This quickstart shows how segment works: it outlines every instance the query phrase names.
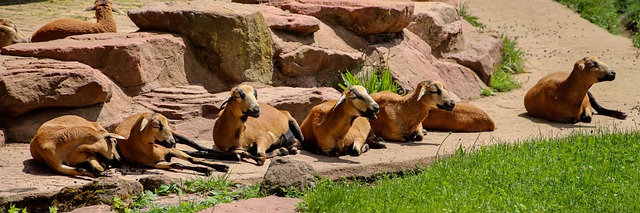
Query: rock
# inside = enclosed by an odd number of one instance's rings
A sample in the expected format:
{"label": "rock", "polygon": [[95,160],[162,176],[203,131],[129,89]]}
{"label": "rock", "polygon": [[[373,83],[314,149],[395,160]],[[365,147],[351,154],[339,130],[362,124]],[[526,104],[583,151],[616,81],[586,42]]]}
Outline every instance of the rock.
{"label": "rock", "polygon": [[142,186],[139,182],[126,180],[115,178],[97,178],[92,182],[83,186],[67,187],[63,188],[59,193],[55,195],[51,205],[58,207],[58,211],[69,211],[79,207],[86,206],[104,204],[109,205],[113,205],[113,197],[118,196],[122,201],[124,205],[132,205],[132,197],[141,194],[143,190]]}
{"label": "rock", "polygon": [[305,119],[312,107],[328,100],[338,100],[342,94],[335,89],[326,87],[316,88],[304,88],[282,87],[274,87],[272,88],[268,88],[258,89],[259,101],[267,103],[278,109],[287,111],[300,123]]}
{"label": "rock", "polygon": [[432,52],[436,57],[440,57],[443,53],[460,51],[464,44],[462,33],[460,17],[455,7],[444,3],[436,2],[416,2],[413,20],[407,29],[417,35],[431,46]]}
{"label": "rock", "polygon": [[252,198],[245,200],[241,200],[234,203],[229,203],[219,204],[213,207],[199,211],[197,213],[230,213],[234,212],[253,213],[275,212],[284,213],[293,213],[297,212],[295,206],[303,200],[296,198],[289,198],[273,196],[269,196],[262,198]]}
{"label": "rock", "polygon": [[313,17],[309,16],[296,14],[287,12],[275,7],[269,6],[261,6],[260,8],[266,22],[271,29],[277,30],[281,30],[305,36],[313,33],[319,30],[319,20]]}
{"label": "rock", "polygon": [[152,192],[156,189],[160,187],[162,185],[169,184],[177,181],[175,180],[177,179],[164,175],[151,175],[153,176],[148,176],[140,178],[138,181],[143,186],[143,190],[147,190]]}
{"label": "rock", "polygon": [[287,189],[293,187],[301,190],[306,188],[315,186],[317,173],[314,168],[307,163],[302,161],[292,160],[288,158],[280,157],[276,157],[271,162],[264,176],[260,189],[263,193],[280,195],[284,195],[283,188]]}
{"label": "rock", "polygon": [[334,87],[340,82],[342,82],[338,73],[345,70],[352,70],[358,67],[364,59],[364,54],[358,50],[367,48],[367,41],[361,37],[356,35],[352,32],[340,26],[330,26],[324,23],[319,23],[320,29],[316,32],[313,37],[305,36],[298,36],[278,31],[273,31],[272,36],[274,42],[275,56],[276,62],[274,66],[276,70],[273,85],[278,86],[315,87]]}
{"label": "rock", "polygon": [[372,35],[388,33],[396,33],[401,31],[410,23],[414,8],[413,2],[402,0],[396,1],[374,0],[365,1],[351,0],[270,0],[271,4],[284,10],[294,13],[313,16],[321,20],[331,22],[335,22],[359,35]]}
{"label": "rock", "polygon": [[415,2],[440,2],[448,4],[455,7],[456,8],[458,8],[460,4],[460,1],[458,0],[412,0]]}
{"label": "rock", "polygon": [[448,54],[445,55],[444,58],[453,59],[458,63],[473,70],[485,84],[489,85],[494,68],[500,63],[503,47],[503,43],[501,39],[491,35],[476,32],[474,27],[467,22],[463,20],[463,35],[466,45],[462,51]]}
{"label": "rock", "polygon": [[268,0],[232,0],[231,2],[247,4],[256,4],[267,3],[270,1]]}
{"label": "rock", "polygon": [[0,114],[7,115],[13,117],[20,115],[35,109],[58,107],[82,107],[104,102],[109,101],[112,95],[112,82],[99,71],[78,62],[66,62],[49,59],[6,57],[3,56],[2,66],[7,69],[0,74]]}
{"label": "rock", "polygon": [[259,8],[251,5],[231,3],[216,1],[198,1],[196,2],[157,2],[146,5],[139,9],[129,11],[128,15],[135,24],[142,30],[157,30],[183,34],[190,39],[198,54],[213,72],[220,74],[223,79],[231,81],[230,85],[241,82],[248,81],[267,83],[271,82],[272,72],[272,65],[273,47],[269,29]]}
{"label": "rock", "polygon": [[472,70],[458,64],[442,61],[437,61],[433,64],[439,71],[440,75],[443,79],[443,82],[446,89],[456,94],[462,99],[466,99],[479,98],[481,93],[481,89],[487,87]]}
{"label": "rock", "polygon": [[125,118],[131,115],[143,112],[148,112],[149,110],[136,103],[116,86],[112,88],[112,98],[107,102],[84,107],[70,108],[55,108],[37,109],[17,117],[7,117],[0,120],[0,127],[6,128],[6,132],[7,142],[18,143],[28,143],[35,134],[38,128],[45,122],[49,120],[63,115],[67,115],[71,114],[80,116],[90,121],[94,121],[100,123],[103,127],[109,131],[113,131],[118,124]]}
{"label": "rock", "polygon": [[[170,119],[179,120],[184,120],[204,115],[203,109],[212,109],[214,114],[220,110],[213,103],[223,102],[226,97],[218,96],[208,93],[202,86],[193,86],[181,86],[169,88],[159,88],[155,89],[151,92],[134,97],[134,100],[138,103],[153,111],[161,114]],[[226,94],[229,92],[221,92]]]}
{"label": "rock", "polygon": [[205,65],[196,58],[190,41],[184,36],[166,33],[153,33],[144,32],[140,33],[120,34],[109,33],[81,35],[47,42],[27,43],[5,47],[2,51],[3,54],[23,56],[43,57],[67,61],[79,61],[101,71],[119,85],[125,88],[128,94],[136,95],[142,92],[147,92],[155,88],[182,85],[197,84],[202,85],[210,91],[215,92],[226,90],[227,86],[221,78],[208,70]]}
{"label": "rock", "polygon": [[115,212],[111,210],[111,206],[105,205],[93,205],[95,206],[82,207],[71,211],[68,213],[110,213]]}

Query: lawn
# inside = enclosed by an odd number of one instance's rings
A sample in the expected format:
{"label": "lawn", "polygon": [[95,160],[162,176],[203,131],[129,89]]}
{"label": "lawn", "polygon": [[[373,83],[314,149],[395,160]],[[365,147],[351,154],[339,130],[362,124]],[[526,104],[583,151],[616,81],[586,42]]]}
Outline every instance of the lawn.
{"label": "lawn", "polygon": [[469,154],[461,150],[449,158],[434,162],[431,166],[401,177],[394,175],[386,175],[373,182],[353,181],[323,182],[314,189],[308,190],[302,197],[305,201],[299,206],[306,212],[503,212],[636,212],[640,210],[640,183],[640,166],[637,162],[640,158],[640,133],[636,131],[617,134],[604,133],[596,130],[596,133],[577,133],[565,138],[532,140],[517,144],[504,144],[482,148]]}

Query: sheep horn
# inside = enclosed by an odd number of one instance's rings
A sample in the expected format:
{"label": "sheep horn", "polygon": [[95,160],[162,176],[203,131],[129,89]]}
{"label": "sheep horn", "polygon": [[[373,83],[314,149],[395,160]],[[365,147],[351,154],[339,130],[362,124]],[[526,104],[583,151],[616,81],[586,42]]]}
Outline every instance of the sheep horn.
{"label": "sheep horn", "polygon": [[148,120],[145,118],[143,118],[141,122],[141,124],[140,131],[142,132],[147,125],[148,124]]}
{"label": "sheep horn", "polygon": [[341,104],[346,101],[346,94],[343,94],[340,98],[336,104],[333,108],[332,110],[336,110],[334,109]]}

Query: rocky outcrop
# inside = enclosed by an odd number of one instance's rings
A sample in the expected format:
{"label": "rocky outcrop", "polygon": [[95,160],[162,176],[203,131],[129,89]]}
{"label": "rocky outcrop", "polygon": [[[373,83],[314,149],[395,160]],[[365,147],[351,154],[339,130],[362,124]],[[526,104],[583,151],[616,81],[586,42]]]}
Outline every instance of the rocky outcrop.
{"label": "rocky outcrop", "polygon": [[125,205],[131,205],[133,202],[132,197],[141,194],[143,190],[143,188],[141,184],[135,181],[129,181],[116,178],[98,178],[92,182],[83,186],[77,187],[65,187],[57,194],[54,197],[51,205],[58,207],[58,211],[69,211],[79,207],[86,206],[104,204],[111,205],[114,201],[114,197],[119,197]]}
{"label": "rocky outcrop", "polygon": [[276,157],[271,162],[267,171],[264,176],[264,180],[260,186],[262,192],[269,194],[284,195],[283,189],[295,188],[303,190],[309,187],[314,187],[317,181],[316,182],[317,171],[307,163],[302,161],[292,160],[288,158]]}
{"label": "rocky outcrop", "polygon": [[7,69],[0,73],[0,113],[12,117],[18,116],[35,109],[49,108],[54,107],[82,107],[109,101],[112,95],[112,82],[99,71],[81,63],[77,62],[66,62],[49,59],[23,58],[12,57],[2,57],[1,66]]}
{"label": "rocky outcrop", "polygon": [[305,88],[283,87],[274,87],[272,88],[268,88],[258,89],[259,97],[258,101],[267,103],[278,109],[287,111],[300,123],[305,119],[312,107],[328,100],[338,100],[342,94],[335,89],[326,87],[316,88]]}
{"label": "rocky outcrop", "polygon": [[210,91],[215,92],[225,90],[227,87],[222,78],[211,72],[196,58],[189,40],[183,36],[166,33],[145,33],[118,34],[110,33],[81,35],[53,41],[37,43],[24,43],[3,48],[2,54],[11,55],[51,58],[66,61],[78,61],[101,71],[131,95],[136,95],[142,92],[147,92],[155,88],[183,85],[196,84],[202,85]]}
{"label": "rocky outcrop", "polygon": [[477,32],[475,27],[463,20],[462,27],[466,46],[462,51],[448,54],[445,55],[444,58],[453,59],[458,63],[473,70],[485,84],[489,85],[494,68],[500,63],[503,47],[503,43],[501,39],[491,35]]}
{"label": "rocky outcrop", "polygon": [[445,83],[445,88],[450,91],[457,95],[461,99],[466,99],[479,98],[481,93],[481,88],[488,88],[479,78],[473,71],[468,68],[455,63],[442,61],[438,61],[433,64],[439,71],[440,75]]}
{"label": "rocky outcrop", "polygon": [[143,187],[143,190],[147,190],[152,192],[156,189],[163,185],[173,183],[179,181],[174,178],[164,175],[152,175],[150,176],[143,177],[138,180]]}
{"label": "rocky outcrop", "polygon": [[413,20],[407,29],[417,35],[431,46],[433,54],[437,57],[441,57],[442,53],[453,52],[459,51],[463,48],[464,42],[462,35],[461,22],[457,9],[453,6],[444,3],[436,2],[416,2]]}
{"label": "rocky outcrop", "polygon": [[208,93],[202,86],[178,86],[180,87],[168,88],[158,88],[150,92],[133,98],[138,103],[153,111],[161,114],[170,119],[179,120],[185,120],[203,115],[205,109],[209,109],[216,113],[220,110],[215,104],[220,103],[226,98],[222,95],[216,95]]}
{"label": "rocky outcrop", "polygon": [[236,83],[248,81],[267,83],[271,82],[272,68],[272,43],[269,28],[259,8],[251,5],[230,3],[215,1],[199,1],[195,2],[157,2],[149,4],[139,9],[129,11],[128,15],[135,24],[142,30],[157,30],[183,34],[190,39],[199,55],[213,72],[220,73],[222,77]]}
{"label": "rocky outcrop", "polygon": [[273,30],[281,30],[305,36],[313,33],[319,30],[319,20],[313,17],[309,16],[296,14],[287,12],[275,7],[269,6],[261,6],[260,8],[265,20],[269,27]]}
{"label": "rocky outcrop", "polygon": [[394,1],[378,0],[361,1],[355,0],[273,0],[269,2],[275,6],[294,13],[313,16],[321,20],[338,24],[361,36],[400,32],[410,23],[414,8],[413,2],[401,0]]}

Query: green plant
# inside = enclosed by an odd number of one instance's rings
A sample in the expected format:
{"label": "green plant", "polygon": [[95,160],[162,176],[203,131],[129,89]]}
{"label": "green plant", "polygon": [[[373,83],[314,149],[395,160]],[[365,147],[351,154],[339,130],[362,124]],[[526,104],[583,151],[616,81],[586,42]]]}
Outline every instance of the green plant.
{"label": "green plant", "polygon": [[10,204],[9,208],[7,212],[10,213],[25,213],[27,212],[27,208],[21,208],[23,209],[15,207],[15,205],[14,204]]}
{"label": "green plant", "polygon": [[370,71],[365,73],[363,77],[359,77],[348,70],[341,74],[342,81],[344,82],[339,84],[339,87],[344,90],[349,87],[353,85],[360,85],[366,88],[369,93],[374,93],[382,91],[389,91],[395,93],[397,93],[399,89],[399,85],[394,81],[389,67],[383,68],[375,68]]}
{"label": "green plant", "polygon": [[486,26],[478,21],[479,18],[470,14],[468,10],[468,2],[464,2],[459,5],[458,11],[458,15],[462,17],[468,22],[475,27],[479,28],[482,31],[485,27]]}
{"label": "green plant", "polygon": [[182,188],[177,185],[179,184],[175,183],[170,183],[168,184],[164,184],[154,190],[155,195],[156,194],[165,196],[170,194],[175,193],[179,195],[182,195],[183,193]]}
{"label": "green plant", "polygon": [[481,96],[485,97],[494,95],[493,91],[491,89],[485,88],[481,88]]}
{"label": "green plant", "polygon": [[50,206],[52,207],[49,207],[49,213],[58,213],[58,208],[54,206]]}
{"label": "green plant", "polygon": [[504,35],[501,35],[501,40],[502,38],[504,48],[501,57],[501,61],[494,69],[491,81],[489,86],[495,91],[500,92],[506,92],[521,87],[521,84],[514,79],[512,75],[525,72],[525,66],[524,65],[526,61],[525,56],[525,52],[519,48],[516,40]]}
{"label": "green plant", "polygon": [[633,37],[632,36],[632,40],[634,47],[639,48],[640,48],[640,33],[635,33]]}

